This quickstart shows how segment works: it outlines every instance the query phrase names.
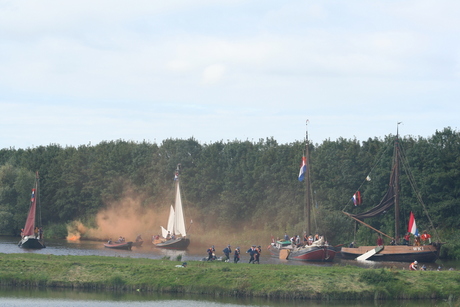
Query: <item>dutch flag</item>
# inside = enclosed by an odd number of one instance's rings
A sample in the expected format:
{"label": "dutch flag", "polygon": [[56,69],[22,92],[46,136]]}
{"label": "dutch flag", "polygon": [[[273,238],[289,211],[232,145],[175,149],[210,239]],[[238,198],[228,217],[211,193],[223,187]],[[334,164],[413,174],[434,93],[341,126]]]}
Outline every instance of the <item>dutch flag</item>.
{"label": "dutch flag", "polygon": [[408,232],[409,232],[416,236],[419,236],[419,233],[416,224],[414,215],[411,211],[410,214],[410,215],[408,227]]}
{"label": "dutch flag", "polygon": [[302,158],[302,162],[299,173],[298,179],[299,181],[303,181],[304,179],[307,166],[306,165],[306,158],[304,155]]}

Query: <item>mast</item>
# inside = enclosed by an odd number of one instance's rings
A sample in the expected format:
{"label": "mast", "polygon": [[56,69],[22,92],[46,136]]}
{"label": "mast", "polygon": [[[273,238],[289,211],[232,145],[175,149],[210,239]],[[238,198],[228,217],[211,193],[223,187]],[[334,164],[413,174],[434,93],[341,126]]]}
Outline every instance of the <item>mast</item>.
{"label": "mast", "polygon": [[179,178],[179,174],[181,167],[181,166],[180,162],[177,166],[175,179],[176,177],[176,192],[175,203],[174,224],[173,228],[174,230],[174,234],[178,235],[179,234],[184,237],[186,236],[186,230],[185,226],[183,210],[180,189],[179,182],[180,182]]}
{"label": "mast", "polygon": [[[308,236],[309,235],[311,234],[311,199],[310,180],[309,153],[309,145],[308,130],[307,128],[306,131],[305,153],[306,161],[305,183],[305,206],[304,210],[306,227],[305,228]],[[306,125],[308,129],[308,121],[307,119],[306,124]]]}
{"label": "mast", "polygon": [[400,157],[399,146],[399,124],[402,122],[398,122],[397,127],[397,132],[394,147],[395,155],[394,160],[395,166],[395,178],[394,185],[395,201],[394,199],[395,205],[395,237],[396,239],[400,238],[399,219],[400,221],[400,210],[399,187],[399,182],[400,170],[399,161]]}
{"label": "mast", "polygon": [[39,173],[40,172],[36,171],[36,183],[37,195],[38,213],[39,213],[38,220],[38,227],[42,227],[43,226],[42,223],[41,209],[40,192],[40,182]]}

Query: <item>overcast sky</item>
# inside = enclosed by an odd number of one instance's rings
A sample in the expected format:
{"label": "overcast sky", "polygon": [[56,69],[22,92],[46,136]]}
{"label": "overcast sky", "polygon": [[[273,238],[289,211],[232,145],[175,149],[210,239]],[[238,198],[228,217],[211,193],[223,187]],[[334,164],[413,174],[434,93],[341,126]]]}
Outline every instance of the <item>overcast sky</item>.
{"label": "overcast sky", "polygon": [[403,123],[399,128],[401,135],[429,137],[448,126],[458,131],[460,112],[460,0],[370,1],[265,0],[244,1],[240,0],[92,1],[6,1],[0,0],[0,148],[25,148],[53,144],[76,146],[121,139],[130,141],[160,143],[166,138],[195,139],[204,144],[224,140],[257,140],[272,137],[282,144],[304,139],[307,118],[310,139],[316,143],[341,137],[362,140],[396,133],[397,122]]}

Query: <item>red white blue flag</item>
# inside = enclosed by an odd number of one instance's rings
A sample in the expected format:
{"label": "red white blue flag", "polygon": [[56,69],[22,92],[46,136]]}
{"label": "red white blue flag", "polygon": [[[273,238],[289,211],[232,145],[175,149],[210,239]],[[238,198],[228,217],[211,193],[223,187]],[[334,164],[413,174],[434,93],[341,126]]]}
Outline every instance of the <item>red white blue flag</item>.
{"label": "red white blue flag", "polygon": [[307,167],[306,164],[306,158],[307,157],[303,156],[298,178],[299,181],[303,181],[304,179]]}
{"label": "red white blue flag", "polygon": [[34,202],[35,198],[35,189],[32,189],[31,200],[31,202]]}
{"label": "red white blue flag", "polygon": [[360,191],[358,191],[353,195],[352,199],[355,206],[361,205],[362,203],[362,199]]}
{"label": "red white blue flag", "polygon": [[414,214],[411,212],[410,211],[410,215],[408,227],[408,232],[412,233],[413,235],[418,236],[419,234],[416,224]]}

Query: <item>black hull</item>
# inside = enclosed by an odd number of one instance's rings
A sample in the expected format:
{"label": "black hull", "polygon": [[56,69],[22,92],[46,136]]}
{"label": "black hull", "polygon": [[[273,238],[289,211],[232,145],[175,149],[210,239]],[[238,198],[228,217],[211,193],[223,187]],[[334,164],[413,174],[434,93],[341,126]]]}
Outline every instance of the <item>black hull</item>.
{"label": "black hull", "polygon": [[[387,254],[383,255],[378,254],[374,255],[367,259],[371,261],[386,262],[412,262],[415,260],[421,263],[430,263],[434,262],[438,259],[438,255],[428,252],[427,253],[407,254],[395,254],[391,255]],[[342,252],[341,251],[341,255],[343,259],[348,259],[352,260],[356,259],[359,255]]]}
{"label": "black hull", "polygon": [[21,240],[18,245],[19,247],[29,249],[39,249],[46,248],[44,241],[34,238],[26,238],[22,240]]}
{"label": "black hull", "polygon": [[[440,245],[436,244],[431,245],[417,246],[404,246],[400,245],[394,246],[384,246],[383,250],[367,259],[371,261],[388,262],[412,262],[415,260],[422,263],[428,263],[435,262],[439,256]],[[355,259],[365,252],[374,248],[373,246],[363,246],[359,248],[342,248],[341,253],[343,259]]]}
{"label": "black hull", "polygon": [[186,238],[178,238],[176,239],[167,241],[155,244],[155,246],[160,248],[175,249],[185,249],[189,246],[190,242],[190,239]]}

